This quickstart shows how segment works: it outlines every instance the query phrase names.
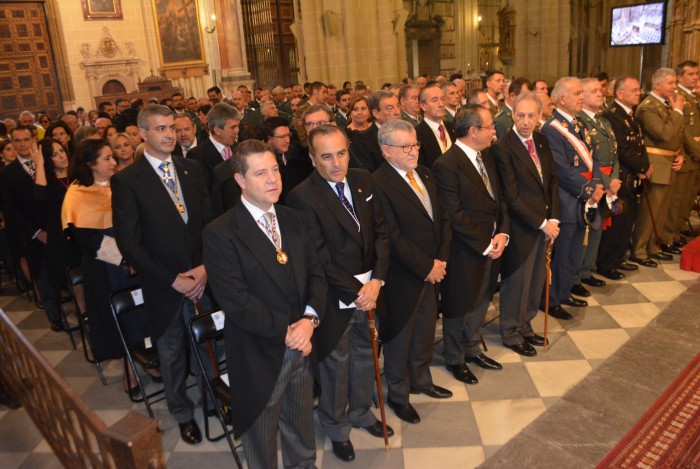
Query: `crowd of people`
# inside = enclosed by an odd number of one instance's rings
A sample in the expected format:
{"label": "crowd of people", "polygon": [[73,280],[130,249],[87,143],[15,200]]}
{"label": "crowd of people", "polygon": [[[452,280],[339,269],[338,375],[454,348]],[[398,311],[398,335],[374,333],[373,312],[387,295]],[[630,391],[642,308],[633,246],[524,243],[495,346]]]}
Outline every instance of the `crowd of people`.
{"label": "crowd of people", "polygon": [[[442,316],[445,365],[456,380],[473,386],[479,382],[469,365],[497,371],[503,366],[482,352],[480,330],[493,294],[498,290],[502,345],[531,358],[546,341],[530,324],[540,309],[562,321],[572,320],[592,289],[625,277],[625,273],[671,261],[692,234],[685,225],[700,187],[700,87],[696,61],[654,71],[647,96],[634,76],[562,77],[552,85],[519,77],[509,81],[497,70],[486,75],[483,87],[470,87],[461,76],[411,79],[372,91],[362,82],[337,87],[319,82],[251,91],[243,84],[226,96],[215,85],[200,100],[177,93],[162,102],[103,102],[96,111],[70,111],[55,122],[27,111],[0,124],[0,150],[5,167],[0,172],[5,240],[13,257],[5,261],[26,284],[33,281],[54,332],[64,330],[57,306],[67,266],[82,265],[86,272],[85,301],[97,360],[123,356],[108,308],[107,293],[140,283],[147,312],[146,320],[129,325],[129,343],[148,335],[160,355],[160,368],[145,371],[164,384],[169,411],[178,422],[183,441],[194,445],[202,439],[186,389],[187,351],[186,328],[199,303],[204,310],[221,309],[225,315],[225,343],[232,407],[222,406],[224,419],[241,438],[250,467],[276,467],[278,433],[285,467],[313,467],[316,458],[312,400],[318,396],[318,419],[339,460],[353,461],[352,428],[360,428],[377,437],[394,435],[372,412],[374,377],[369,312],[376,313],[384,360],[388,407],[402,420],[416,425],[422,419],[410,402],[411,393],[447,400],[453,393],[433,382],[430,371],[437,319]],[[551,256],[551,285],[546,289],[546,262]]]}

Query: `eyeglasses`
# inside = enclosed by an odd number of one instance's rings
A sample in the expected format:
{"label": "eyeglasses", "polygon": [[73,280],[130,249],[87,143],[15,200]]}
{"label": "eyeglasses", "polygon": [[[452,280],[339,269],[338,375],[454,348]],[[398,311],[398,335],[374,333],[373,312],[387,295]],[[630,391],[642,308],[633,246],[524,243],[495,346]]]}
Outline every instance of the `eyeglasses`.
{"label": "eyeglasses", "polygon": [[401,148],[403,152],[403,153],[407,154],[411,152],[414,148],[417,150],[419,150],[421,146],[421,142],[416,142],[415,144],[401,145],[396,145],[386,144],[387,146],[392,147]]}
{"label": "eyeglasses", "polygon": [[494,130],[495,128],[495,123],[490,124],[492,125],[484,126],[475,126],[480,129],[485,129]]}
{"label": "eyeglasses", "polygon": [[324,125],[330,124],[330,121],[319,121],[315,122],[309,122],[305,123],[305,127],[310,130]]}
{"label": "eyeglasses", "polygon": [[279,139],[283,140],[291,137],[291,134],[287,133],[287,134],[276,136],[277,135],[272,135],[271,138]]}

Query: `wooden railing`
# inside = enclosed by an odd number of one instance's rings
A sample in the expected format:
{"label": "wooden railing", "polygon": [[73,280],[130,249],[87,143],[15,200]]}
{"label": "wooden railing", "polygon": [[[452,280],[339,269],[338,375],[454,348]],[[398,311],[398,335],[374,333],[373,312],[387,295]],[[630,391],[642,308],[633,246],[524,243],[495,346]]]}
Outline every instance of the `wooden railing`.
{"label": "wooden railing", "polygon": [[165,468],[161,439],[157,421],[136,413],[130,413],[109,428],[105,424],[35,348],[5,314],[0,310],[0,376],[3,386],[11,396],[21,403],[64,467],[77,468]]}

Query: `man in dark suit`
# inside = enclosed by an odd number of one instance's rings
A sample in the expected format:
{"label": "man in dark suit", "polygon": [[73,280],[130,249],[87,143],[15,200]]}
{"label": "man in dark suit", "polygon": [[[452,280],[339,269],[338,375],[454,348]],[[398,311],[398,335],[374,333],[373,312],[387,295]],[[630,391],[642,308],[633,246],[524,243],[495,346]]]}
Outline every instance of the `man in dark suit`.
{"label": "man in dark suit", "polygon": [[377,137],[379,127],[385,123],[391,120],[401,119],[401,112],[398,99],[391,91],[380,90],[372,93],[368,99],[370,110],[374,118],[372,125],[366,130],[354,136],[351,152],[353,167],[365,169],[371,172],[375,171],[384,161]]}
{"label": "man in dark suit", "polygon": [[510,129],[504,137],[495,142],[491,149],[501,180],[510,220],[510,243],[503,256],[501,267],[500,300],[500,327],[503,344],[522,355],[533,356],[537,354],[532,345],[544,346],[544,338],[534,333],[530,321],[536,316],[540,303],[545,280],[546,245],[553,242],[559,232],[559,207],[558,180],[552,154],[545,137],[535,131],[541,111],[541,103],[536,95],[526,93],[517,97],[513,104],[514,129]]}
{"label": "man in dark suit", "polygon": [[301,214],[276,204],[282,189],[278,163],[269,146],[257,140],[248,140],[238,145],[232,160],[232,170],[242,193],[241,202],[209,225],[204,232],[204,260],[212,290],[225,315],[225,338],[228,371],[231,379],[232,419],[234,429],[240,434],[249,467],[277,467],[277,432],[281,437],[284,467],[313,467],[316,457],[313,418],[313,381],[310,356],[312,349],[311,337],[325,309],[326,283],[313,244],[309,237]]}
{"label": "man in dark suit", "polygon": [[8,235],[19,240],[24,248],[30,271],[53,331],[58,332],[65,330],[56,301],[54,290],[51,286],[46,258],[47,226],[47,213],[45,207],[34,199],[34,188],[35,166],[32,153],[40,151],[29,127],[20,124],[9,133],[14,148],[17,153],[17,158],[0,172],[0,186]]}
{"label": "man in dark suit", "polygon": [[197,147],[196,127],[193,120],[188,113],[175,114],[175,127],[177,143],[178,143],[175,152],[179,152],[179,156],[187,157],[190,151]]}
{"label": "man in dark suit", "polygon": [[399,102],[401,110],[401,119],[402,119],[410,123],[416,128],[422,119],[420,112],[421,110],[419,98],[421,87],[416,84],[406,84],[401,87],[399,91]]}
{"label": "man in dark suit", "polygon": [[630,240],[641,199],[635,191],[635,186],[649,176],[652,172],[641,129],[633,113],[635,108],[640,103],[641,88],[637,79],[628,76],[616,79],[614,90],[615,100],[602,115],[611,123],[617,144],[617,152],[620,165],[620,179],[622,183],[618,194],[626,208],[622,213],[612,218],[612,225],[602,233],[597,262],[597,272],[606,277],[617,269],[627,271],[637,270],[638,266],[625,260],[630,247]]}
{"label": "man in dark suit", "polygon": [[279,199],[279,204],[283,205],[287,205],[287,196],[292,189],[312,173],[313,167],[307,151],[298,145],[290,146],[291,137],[290,128],[286,119],[281,117],[271,117],[265,120],[264,125],[266,132],[266,141],[271,147],[278,162],[280,175],[282,180],[282,192]]}
{"label": "man in dark suit", "polygon": [[575,281],[575,277],[581,263],[582,250],[587,223],[600,224],[600,217],[596,215],[598,203],[604,194],[598,163],[593,157],[584,133],[585,126],[574,117],[583,109],[583,90],[579,79],[574,77],[564,77],[556,82],[551,97],[557,106],[557,110],[541,129],[541,133],[546,137],[552,152],[558,174],[561,221],[559,236],[555,239],[552,267],[552,281],[549,298],[549,314],[559,319],[566,320],[573,317],[560,305],[564,304],[574,307],[586,307],[588,302],[572,297],[570,291]]}
{"label": "man in dark suit", "polygon": [[419,160],[420,164],[428,168],[444,153],[450,148],[455,138],[454,134],[453,125],[443,120],[445,113],[445,103],[443,91],[438,85],[430,85],[421,90],[419,99],[424,118],[416,127],[417,138],[421,145],[419,152]]}
{"label": "man in dark suit", "polygon": [[389,239],[381,208],[368,172],[356,169],[348,170],[349,158],[347,136],[334,125],[322,125],[311,130],[309,137],[309,152],[316,170],[289,194],[289,206],[303,211],[308,223],[311,237],[319,254],[329,287],[325,318],[316,335],[316,340],[320,370],[321,395],[318,408],[321,425],[333,443],[333,452],[340,460],[349,461],[355,459],[354,450],[349,438],[351,427],[362,427],[378,438],[382,436],[382,425],[370,410],[372,404],[374,375],[367,311],[376,309],[378,296],[387,274],[389,251]]}
{"label": "man in dark suit", "polygon": [[512,128],[514,123],[512,115],[512,110],[513,104],[517,96],[523,92],[527,92],[531,90],[531,85],[527,79],[523,77],[519,77],[512,81],[509,86],[505,98],[504,106],[494,118],[494,120],[497,138],[501,138]]}
{"label": "man in dark suit", "polygon": [[506,203],[502,196],[498,175],[491,156],[485,151],[491,144],[494,134],[493,119],[489,111],[479,106],[470,105],[459,110],[455,116],[454,125],[456,139],[454,145],[432,166],[443,208],[449,215],[452,228],[452,240],[446,278],[442,286],[444,353],[447,368],[457,380],[475,385],[478,381],[466,364],[473,363],[485,369],[500,370],[501,365],[480,352],[480,337],[481,325],[496,286],[501,256],[508,242],[509,224]]}
{"label": "man in dark suit", "polygon": [[437,187],[428,169],[419,165],[416,132],[411,124],[401,120],[385,123],[378,133],[379,143],[387,162],[372,174],[372,179],[378,193],[391,241],[391,251],[387,276],[391,280],[384,289],[387,323],[383,333],[385,362],[384,367],[388,390],[387,402],[399,418],[410,423],[418,423],[421,419],[409,401],[409,392],[422,393],[435,398],[445,398],[453,396],[449,390],[434,385],[429,367],[432,359],[438,304],[438,287],[445,275],[451,238],[448,214],[442,210],[437,193]]}
{"label": "man in dark suit", "polygon": [[[206,271],[201,262],[202,231],[209,218],[209,199],[202,180],[200,165],[193,160],[170,155],[176,143],[173,111],[163,105],[149,105],[140,112],[138,118],[139,131],[146,145],[143,157],[111,179],[113,212],[115,236],[119,249],[128,263],[136,268],[140,275],[151,340],[157,345],[168,408],[179,424],[181,437],[186,443],[193,444],[201,442],[201,434],[193,416],[194,404],[186,394],[187,365],[187,341],[186,325],[194,314],[194,302],[202,299],[207,279]],[[202,306],[207,310],[206,299]]]}
{"label": "man in dark suit", "polygon": [[257,125],[262,123],[262,117],[258,109],[247,106],[245,98],[240,91],[233,91],[231,98],[234,106],[241,116],[241,125],[253,124]]}
{"label": "man in dark suit", "polygon": [[346,129],[348,124],[349,116],[349,111],[348,107],[350,102],[351,96],[349,92],[344,89],[340,89],[336,94],[337,110],[335,113],[335,120],[338,127],[342,129]]}
{"label": "man in dark suit", "polygon": [[201,166],[206,188],[210,191],[213,181],[213,170],[221,162],[230,159],[232,152],[232,148],[238,137],[241,115],[234,107],[224,103],[217,103],[207,114],[208,125],[210,133],[209,138],[199,142],[197,146],[188,153],[188,158],[198,161]]}

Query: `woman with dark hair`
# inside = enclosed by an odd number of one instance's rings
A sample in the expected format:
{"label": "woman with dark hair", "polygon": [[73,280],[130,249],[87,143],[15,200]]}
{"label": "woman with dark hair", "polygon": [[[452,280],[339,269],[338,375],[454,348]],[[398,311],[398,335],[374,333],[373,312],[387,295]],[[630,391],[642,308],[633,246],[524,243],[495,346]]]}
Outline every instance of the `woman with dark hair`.
{"label": "woman with dark hair", "polygon": [[52,138],[44,138],[32,152],[32,159],[35,164],[35,175],[34,198],[45,205],[47,217],[46,228],[47,233],[46,250],[46,259],[50,284],[57,290],[66,287],[66,268],[79,264],[80,260],[79,252],[75,246],[66,239],[61,226],[61,210],[65,195],[70,183],[68,176],[69,158],[63,145]]}
{"label": "woman with dark hair", "polygon": [[50,126],[52,122],[51,118],[48,114],[39,112],[38,115],[37,122],[45,129]]}
{"label": "woman with dark hair", "polygon": [[102,138],[108,141],[116,134],[119,132],[116,126],[112,124],[109,124],[104,130],[101,136],[101,138]]}
{"label": "woman with dark hair", "polygon": [[[124,263],[115,241],[113,231],[110,179],[117,166],[112,149],[107,141],[88,139],[79,144],[71,161],[69,173],[74,182],[69,186],[62,208],[62,226],[69,238],[75,241],[81,251],[87,313],[93,351],[96,361],[123,357],[123,352],[117,330],[112,317],[108,297],[109,293],[137,285],[139,280],[131,275],[132,271]],[[128,342],[133,344],[144,339],[146,328],[144,315],[129,318],[124,331]],[[134,377],[125,375],[125,390],[134,397],[138,391]],[[127,379],[132,386],[127,390]],[[125,365],[125,370],[131,369]]]}
{"label": "woman with dark hair", "polygon": [[12,142],[9,138],[5,140],[0,140],[0,168],[6,166],[12,162],[17,158],[17,153],[13,146]]}
{"label": "woman with dark hair", "polygon": [[360,95],[356,95],[351,100],[348,106],[348,118],[347,133],[350,140],[358,133],[368,129],[371,125],[368,99],[364,96]]}
{"label": "woman with dark hair", "polygon": [[74,135],[67,123],[61,120],[52,123],[46,130],[45,136],[53,139],[63,145],[68,154],[69,158],[73,153],[75,149],[75,142]]}
{"label": "woman with dark hair", "polygon": [[134,157],[135,147],[130,137],[125,133],[117,133],[110,138],[110,143],[114,152],[115,159],[117,163],[117,171],[124,169],[135,161]]}

